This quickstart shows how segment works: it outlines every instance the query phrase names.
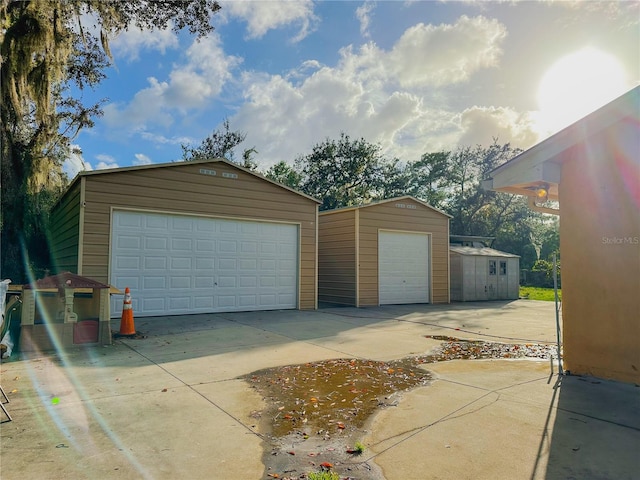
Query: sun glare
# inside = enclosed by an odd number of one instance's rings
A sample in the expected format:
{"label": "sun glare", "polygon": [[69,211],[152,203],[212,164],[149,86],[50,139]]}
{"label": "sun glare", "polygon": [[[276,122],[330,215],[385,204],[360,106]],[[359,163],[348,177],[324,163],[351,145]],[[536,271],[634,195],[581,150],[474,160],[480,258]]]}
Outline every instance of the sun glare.
{"label": "sun glare", "polygon": [[538,91],[538,104],[540,112],[540,128],[547,133],[553,133],[565,127],[595,110],[622,94],[628,89],[625,83],[625,73],[623,67],[615,57],[599,50],[591,48],[585,48],[574,53],[561,58],[548,69],[541,80]]}

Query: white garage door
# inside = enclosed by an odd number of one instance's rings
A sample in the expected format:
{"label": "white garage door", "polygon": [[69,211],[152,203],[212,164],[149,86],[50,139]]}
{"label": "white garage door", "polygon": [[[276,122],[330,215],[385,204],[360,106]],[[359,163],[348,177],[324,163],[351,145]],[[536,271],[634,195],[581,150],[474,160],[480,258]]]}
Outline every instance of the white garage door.
{"label": "white garage door", "polygon": [[[115,211],[112,224],[110,283],[123,290],[127,286],[131,289],[134,316],[148,316],[236,311],[288,309],[297,307],[298,227],[294,225],[206,218],[191,216],[122,211]],[[122,312],[121,296],[112,306],[112,311],[117,318]]]}
{"label": "white garage door", "polygon": [[378,241],[379,246],[378,253],[379,275],[379,304],[385,304],[429,303],[429,235],[420,233],[413,233],[380,231]]}

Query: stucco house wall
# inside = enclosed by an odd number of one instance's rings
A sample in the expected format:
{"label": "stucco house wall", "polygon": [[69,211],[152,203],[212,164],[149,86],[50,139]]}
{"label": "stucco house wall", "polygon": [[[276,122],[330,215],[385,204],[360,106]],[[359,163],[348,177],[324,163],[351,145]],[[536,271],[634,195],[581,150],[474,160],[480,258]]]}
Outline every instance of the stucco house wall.
{"label": "stucco house wall", "polygon": [[[640,384],[640,85],[491,172],[485,186],[492,189],[528,196],[531,208],[560,215],[560,254],[562,266],[562,330],[564,368],[573,374],[588,375]],[[539,205],[534,201],[535,190],[542,187],[549,191],[549,200],[559,200],[559,210]]]}
{"label": "stucco house wall", "polygon": [[561,212],[560,233],[563,284],[564,354],[565,368],[573,372],[640,383],[640,134],[637,123],[623,121],[587,139],[580,145],[563,155],[562,172],[559,194]]}

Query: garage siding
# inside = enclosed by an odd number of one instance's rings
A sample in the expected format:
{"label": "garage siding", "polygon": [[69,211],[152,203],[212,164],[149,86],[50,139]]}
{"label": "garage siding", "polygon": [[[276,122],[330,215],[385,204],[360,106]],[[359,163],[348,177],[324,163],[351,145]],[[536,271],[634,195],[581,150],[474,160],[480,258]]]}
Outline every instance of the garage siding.
{"label": "garage siding", "polygon": [[[300,224],[300,237],[299,308],[312,310],[316,305],[316,202],[223,162],[194,162],[157,168],[144,168],[119,171],[108,174],[87,175],[83,179],[86,183],[85,192],[84,227],[81,237],[83,252],[81,274],[108,283],[110,228],[112,209],[126,209],[238,219],[273,221]],[[215,175],[201,173],[202,170],[215,171]]]}
{"label": "garage siding", "polygon": [[378,240],[380,231],[391,231],[428,234],[430,271],[428,280],[430,287],[428,299],[431,303],[449,303],[449,216],[409,196],[405,196],[372,204],[321,212],[319,216],[319,299],[325,302],[345,304],[362,307],[379,305],[379,247]]}
{"label": "garage siding", "polygon": [[356,268],[356,209],[328,215],[319,214],[318,250],[319,254],[319,301],[347,305],[357,306]]}
{"label": "garage siding", "polygon": [[52,255],[56,260],[57,268],[61,271],[78,272],[79,250],[79,242],[81,199],[81,182],[77,182],[75,186],[66,193],[56,209],[52,211],[50,222],[50,235],[53,240],[52,247]]}
{"label": "garage siding", "polygon": [[[360,240],[359,244],[360,258],[360,306],[374,306],[379,304],[378,293],[378,233],[379,229],[413,232],[431,233],[431,266],[432,303],[449,303],[449,227],[448,217],[411,199],[403,198],[396,201],[392,201],[369,206],[360,209]],[[407,208],[408,204],[416,208]]]}

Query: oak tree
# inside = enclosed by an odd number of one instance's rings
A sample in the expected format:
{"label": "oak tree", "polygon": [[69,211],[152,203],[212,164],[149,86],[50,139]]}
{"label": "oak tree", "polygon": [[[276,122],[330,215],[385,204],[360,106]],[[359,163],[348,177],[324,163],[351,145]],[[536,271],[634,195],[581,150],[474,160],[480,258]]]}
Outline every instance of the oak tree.
{"label": "oak tree", "polygon": [[104,77],[111,55],[108,41],[121,32],[134,27],[146,30],[162,29],[185,30],[202,37],[213,30],[211,18],[221,7],[215,0],[145,1],[95,0],[0,0],[0,120],[2,205],[1,262],[1,275],[17,281],[25,281],[29,264],[26,248],[35,241],[34,232],[40,235],[39,251],[46,250],[46,239],[41,235],[47,212],[32,208],[31,203],[44,191],[54,191],[64,185],[62,163],[69,154],[72,139],[81,129],[91,127],[96,116],[100,115],[100,104],[84,105],[81,96],[83,89],[96,87]]}

